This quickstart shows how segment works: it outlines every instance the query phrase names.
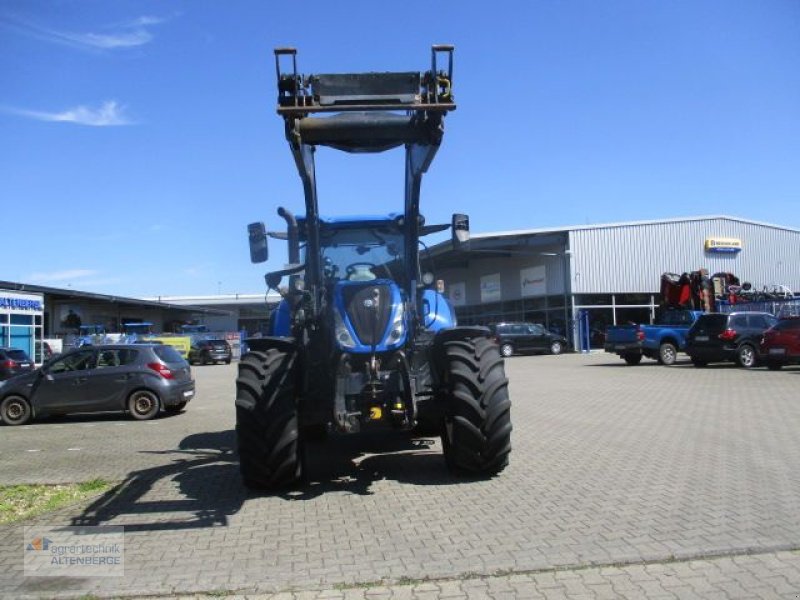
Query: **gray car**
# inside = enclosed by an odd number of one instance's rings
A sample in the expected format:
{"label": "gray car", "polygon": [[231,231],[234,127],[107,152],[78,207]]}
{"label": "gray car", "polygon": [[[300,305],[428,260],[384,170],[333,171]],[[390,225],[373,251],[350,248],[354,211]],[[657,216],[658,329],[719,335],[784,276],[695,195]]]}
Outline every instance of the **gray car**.
{"label": "gray car", "polygon": [[34,366],[33,362],[23,350],[15,348],[0,347],[0,381],[8,379],[16,375],[33,370]]}
{"label": "gray car", "polygon": [[195,386],[190,367],[171,345],[107,345],[81,348],[55,358],[34,371],[14,377],[0,384],[0,418],[6,425],[21,425],[36,417],[74,413],[125,411],[138,420],[146,420],[157,416],[162,409],[170,413],[179,413],[194,396]]}

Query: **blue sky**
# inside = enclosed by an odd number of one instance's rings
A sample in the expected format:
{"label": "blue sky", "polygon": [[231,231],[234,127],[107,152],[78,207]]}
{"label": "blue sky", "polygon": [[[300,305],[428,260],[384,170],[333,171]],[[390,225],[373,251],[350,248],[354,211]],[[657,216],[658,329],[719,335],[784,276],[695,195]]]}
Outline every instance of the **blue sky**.
{"label": "blue sky", "polygon": [[[259,219],[278,227],[277,205],[303,213],[302,189],[275,112],[274,46],[296,46],[302,73],[426,69],[431,43],[456,44],[454,89],[459,108],[447,118],[445,141],[423,184],[422,206],[428,222],[447,222],[452,212],[469,212],[473,232],[716,214],[726,214],[800,228],[800,3],[796,0],[547,1],[515,2],[307,2],[305,14],[291,2],[3,0],[0,4],[0,190],[3,246],[14,248],[15,261],[3,260],[0,279],[132,296],[262,292],[264,270],[282,267],[286,250],[273,240],[268,266],[249,264],[245,224]],[[392,212],[402,207],[403,153],[355,157],[322,148],[316,158],[322,214]]]}

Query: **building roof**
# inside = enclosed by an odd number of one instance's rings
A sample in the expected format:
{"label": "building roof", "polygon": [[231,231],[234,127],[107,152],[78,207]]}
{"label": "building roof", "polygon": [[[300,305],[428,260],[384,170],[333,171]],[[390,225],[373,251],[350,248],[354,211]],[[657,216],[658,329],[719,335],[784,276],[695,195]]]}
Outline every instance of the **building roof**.
{"label": "building roof", "polygon": [[60,288],[0,280],[0,288],[10,291],[36,293],[43,294],[57,300],[95,300],[104,302],[172,309],[210,314],[227,315],[228,311],[184,304],[173,303],[159,300],[151,300],[112,295],[69,289]]}
{"label": "building roof", "polygon": [[540,228],[471,234],[471,239],[482,239],[489,238],[528,235],[546,233],[555,233],[582,230],[601,229],[650,225],[655,225],[669,223],[691,222],[711,220],[726,220],[800,233],[800,229],[751,220],[727,215],[710,215],[706,216],[680,217],[676,218],[622,222],[603,224],[574,225],[560,227]]}
{"label": "building roof", "polygon": [[196,304],[204,306],[213,305],[247,305],[269,303],[278,303],[281,299],[280,295],[272,291],[267,294],[266,293],[256,294],[229,294],[186,296],[160,296],[156,298],[149,298],[149,300],[154,301],[166,302],[173,305],[187,306]]}

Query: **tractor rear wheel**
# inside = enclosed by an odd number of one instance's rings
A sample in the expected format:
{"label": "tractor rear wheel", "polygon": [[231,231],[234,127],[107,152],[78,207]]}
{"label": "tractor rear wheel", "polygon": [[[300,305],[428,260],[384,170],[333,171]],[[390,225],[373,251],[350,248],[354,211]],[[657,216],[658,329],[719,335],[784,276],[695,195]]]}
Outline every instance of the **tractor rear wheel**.
{"label": "tractor rear wheel", "polygon": [[457,474],[488,477],[497,474],[507,466],[511,447],[511,434],[512,428],[510,414],[511,403],[508,392],[508,382],[504,370],[504,362],[495,343],[486,338],[471,339],[447,342],[444,346],[445,357],[444,380],[447,406],[442,440],[445,460],[450,470]]}
{"label": "tractor rear wheel", "polygon": [[301,479],[303,472],[302,450],[298,424],[298,407],[296,395],[296,383],[297,353],[283,351],[274,348],[261,352],[251,352],[242,357],[238,367],[236,406],[236,427],[241,475],[246,486],[255,489],[272,489],[291,485]]}

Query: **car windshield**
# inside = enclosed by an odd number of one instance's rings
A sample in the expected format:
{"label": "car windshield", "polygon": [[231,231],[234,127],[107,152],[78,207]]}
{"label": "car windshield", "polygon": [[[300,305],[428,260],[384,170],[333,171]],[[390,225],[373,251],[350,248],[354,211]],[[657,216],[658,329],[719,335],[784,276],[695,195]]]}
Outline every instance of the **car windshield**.
{"label": "car windshield", "polygon": [[397,230],[390,227],[368,228],[324,229],[320,234],[323,273],[328,281],[344,280],[357,281],[366,281],[379,278],[401,280],[403,276],[403,235]]}
{"label": "car windshield", "polygon": [[728,316],[723,314],[708,314],[700,316],[693,328],[697,331],[702,331],[721,332],[727,326]]}

